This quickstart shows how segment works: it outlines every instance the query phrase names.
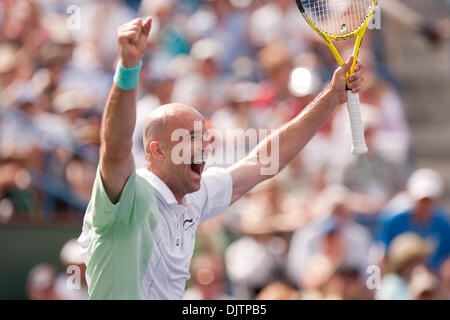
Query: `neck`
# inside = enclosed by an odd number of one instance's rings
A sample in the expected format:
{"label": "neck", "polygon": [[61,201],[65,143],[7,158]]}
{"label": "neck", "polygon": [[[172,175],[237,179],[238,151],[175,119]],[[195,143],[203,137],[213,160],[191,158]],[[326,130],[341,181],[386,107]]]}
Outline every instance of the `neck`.
{"label": "neck", "polygon": [[185,194],[176,190],[168,180],[166,176],[166,175],[163,174],[161,170],[157,170],[156,168],[152,167],[150,163],[147,163],[146,169],[153,173],[155,175],[162,181],[163,181],[172,193],[174,196],[178,204],[182,204],[182,201],[185,195]]}
{"label": "neck", "polygon": [[170,185],[165,182],[166,184],[172,192],[174,196],[177,201],[178,204],[182,204],[183,203],[182,201],[184,197],[184,194],[179,193],[174,190]]}
{"label": "neck", "polygon": [[425,212],[421,210],[417,210],[416,208],[415,215],[414,213],[413,217],[417,222],[422,223],[427,223],[429,220],[431,215],[429,212]]}

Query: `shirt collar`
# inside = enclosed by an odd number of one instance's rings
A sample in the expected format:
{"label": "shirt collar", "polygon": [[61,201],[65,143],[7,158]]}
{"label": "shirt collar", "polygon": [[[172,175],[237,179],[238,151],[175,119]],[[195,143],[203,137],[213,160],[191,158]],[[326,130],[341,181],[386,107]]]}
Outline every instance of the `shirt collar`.
{"label": "shirt collar", "polygon": [[167,204],[171,205],[175,204],[179,205],[174,195],[167,185],[157,176],[146,168],[141,168],[143,169],[138,169],[137,172],[148,181],[161,196]]}

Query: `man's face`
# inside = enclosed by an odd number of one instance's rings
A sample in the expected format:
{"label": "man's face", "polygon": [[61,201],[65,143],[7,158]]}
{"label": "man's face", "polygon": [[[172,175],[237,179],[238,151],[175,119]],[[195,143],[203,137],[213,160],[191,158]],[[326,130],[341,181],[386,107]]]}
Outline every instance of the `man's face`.
{"label": "man's face", "polygon": [[[201,176],[207,159],[209,147],[213,141],[213,137],[209,137],[206,124],[204,118],[199,114],[192,112],[184,112],[178,116],[173,118],[168,125],[169,141],[165,149],[164,174],[166,183],[172,191],[176,192],[183,195],[197,191],[200,187]],[[173,135],[174,131],[184,129],[185,135],[182,137],[176,134]],[[180,158],[184,160],[179,163]]]}
{"label": "man's face", "polygon": [[435,206],[435,200],[431,198],[427,197],[426,198],[420,199],[416,201],[414,213],[415,213],[417,217],[421,220],[428,220],[431,215],[433,210]]}

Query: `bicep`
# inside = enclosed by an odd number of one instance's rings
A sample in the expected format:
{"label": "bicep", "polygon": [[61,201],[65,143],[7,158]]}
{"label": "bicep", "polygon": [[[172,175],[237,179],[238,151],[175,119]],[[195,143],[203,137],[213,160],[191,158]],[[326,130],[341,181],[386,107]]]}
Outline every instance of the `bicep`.
{"label": "bicep", "polygon": [[127,157],[121,160],[114,159],[103,154],[100,159],[100,172],[104,187],[110,201],[114,204],[119,200],[122,191],[128,179],[134,170],[134,159],[131,152]]}
{"label": "bicep", "polygon": [[245,158],[229,168],[227,168],[232,178],[233,184],[233,188],[231,201],[230,205],[234,203],[248,192],[254,187],[258,184],[267,179],[271,177],[271,176],[261,174],[261,167],[257,161],[253,161],[247,158]]}
{"label": "bicep", "polygon": [[191,195],[190,200],[191,204],[200,208],[199,211],[201,212],[200,223],[202,223],[225,211],[230,206],[232,194],[232,178],[228,171],[222,168],[209,168],[202,177],[202,185],[199,191]]}

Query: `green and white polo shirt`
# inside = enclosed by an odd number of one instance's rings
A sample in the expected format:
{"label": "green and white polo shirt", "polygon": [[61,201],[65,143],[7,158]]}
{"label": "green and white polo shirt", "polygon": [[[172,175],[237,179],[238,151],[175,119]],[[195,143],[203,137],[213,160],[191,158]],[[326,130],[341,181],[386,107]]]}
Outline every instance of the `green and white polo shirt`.
{"label": "green and white polo shirt", "polygon": [[230,203],[232,191],[232,178],[225,168],[210,168],[202,174],[200,189],[196,192],[186,195],[182,204],[178,204],[174,196],[165,183],[147,169],[138,169],[129,177],[117,203],[113,205],[106,194],[98,169],[91,197],[84,219],[82,233],[78,239],[87,267],[86,276],[89,289],[90,299],[182,299],[186,282],[190,277],[189,269],[195,243],[195,233],[199,224],[226,210]]}

